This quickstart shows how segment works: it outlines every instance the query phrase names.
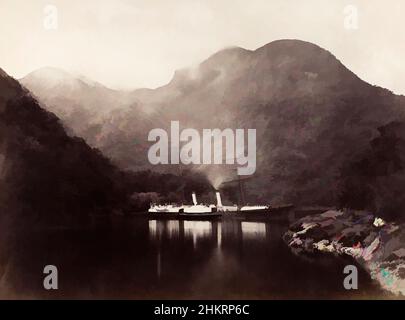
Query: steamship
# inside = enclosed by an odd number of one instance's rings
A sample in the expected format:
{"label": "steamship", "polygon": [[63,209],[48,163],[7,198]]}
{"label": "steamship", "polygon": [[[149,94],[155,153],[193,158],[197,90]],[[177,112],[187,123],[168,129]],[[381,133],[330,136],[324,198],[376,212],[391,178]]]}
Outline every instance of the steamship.
{"label": "steamship", "polygon": [[192,205],[176,204],[160,205],[162,204],[151,204],[148,212],[155,215],[167,217],[192,218],[205,218],[220,217],[224,213],[244,213],[248,214],[259,213],[269,213],[272,208],[268,205],[246,205],[240,206],[234,205],[228,206],[222,204],[221,195],[217,190],[216,195],[217,204],[198,204],[195,192],[192,193]]}
{"label": "steamship", "polygon": [[220,217],[221,213],[217,211],[217,206],[213,204],[208,205],[204,204],[198,204],[197,199],[195,192],[192,192],[192,205],[188,205],[180,204],[182,205],[174,204],[163,205],[159,204],[151,204],[150,208],[148,212],[155,215],[174,216],[180,218],[209,218]]}

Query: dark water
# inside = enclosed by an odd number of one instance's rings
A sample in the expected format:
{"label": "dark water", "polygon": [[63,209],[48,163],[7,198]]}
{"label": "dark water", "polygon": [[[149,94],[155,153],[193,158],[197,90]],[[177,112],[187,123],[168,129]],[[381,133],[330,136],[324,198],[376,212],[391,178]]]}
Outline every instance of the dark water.
{"label": "dark water", "polygon": [[[145,218],[134,217],[130,218],[115,218],[111,221],[96,223],[93,227],[77,229],[49,229],[28,233],[2,253],[3,263],[0,296],[8,298],[125,298],[170,299],[174,298],[205,299],[257,298],[261,299],[306,298],[388,298],[369,277],[366,273],[359,269],[359,290],[346,291],[343,287],[343,267],[353,261],[326,255],[304,257],[293,254],[280,237],[288,226],[280,222],[264,221],[246,221],[233,218],[214,221],[149,220]],[[42,286],[44,265],[57,265],[59,274],[59,291],[45,291]]]}

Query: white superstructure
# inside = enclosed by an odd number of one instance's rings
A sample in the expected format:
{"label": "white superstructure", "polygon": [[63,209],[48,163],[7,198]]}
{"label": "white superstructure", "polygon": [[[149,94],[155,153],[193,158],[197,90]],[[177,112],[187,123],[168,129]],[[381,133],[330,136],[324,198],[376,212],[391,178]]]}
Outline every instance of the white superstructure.
{"label": "white superstructure", "polygon": [[152,204],[148,211],[148,212],[153,213],[179,213],[184,207],[183,205],[179,206],[180,205],[160,205]]}
{"label": "white superstructure", "polygon": [[184,206],[183,211],[185,213],[204,213],[215,212],[216,210],[216,206],[211,204],[211,205],[198,204],[195,192],[194,193],[193,191],[192,196],[193,205],[189,206]]}
{"label": "white superstructure", "polygon": [[266,210],[270,208],[269,206],[259,205],[255,205],[251,206],[247,205],[242,207],[241,206],[240,211],[251,211],[262,210]]}

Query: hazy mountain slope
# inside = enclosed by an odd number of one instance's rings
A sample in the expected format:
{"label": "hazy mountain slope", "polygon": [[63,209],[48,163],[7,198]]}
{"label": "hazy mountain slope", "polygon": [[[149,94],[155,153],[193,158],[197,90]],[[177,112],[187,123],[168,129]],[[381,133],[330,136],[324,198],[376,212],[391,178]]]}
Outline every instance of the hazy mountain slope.
{"label": "hazy mountain slope", "polygon": [[[149,165],[146,156],[149,145],[146,141],[149,130],[155,127],[168,128],[171,120],[179,120],[182,128],[257,128],[258,160],[256,176],[248,185],[251,200],[279,202],[293,202],[297,204],[338,204],[342,195],[343,166],[370,150],[370,142],[380,136],[378,128],[404,119],[405,97],[393,95],[390,91],[367,84],[349,70],[329,52],[311,43],[295,40],[281,40],[273,42],[253,51],[237,48],[231,48],[218,52],[196,67],[178,71],[169,84],[154,90],[143,89],[134,91],[131,98],[134,102],[134,109],[115,110],[113,116],[108,117],[97,127],[98,133],[96,145],[123,167],[135,169]],[[206,167],[198,168],[208,174],[216,188],[224,180],[229,179],[233,171],[227,166]],[[91,131],[83,137],[89,140],[93,139]],[[162,169],[174,170],[172,166],[166,166]],[[134,139],[141,143],[134,146]]]}
{"label": "hazy mountain slope", "polygon": [[[368,148],[370,140],[378,136],[377,128],[394,120],[403,119],[405,98],[396,96],[387,90],[372,86],[364,82],[340,63],[332,54],[317,46],[306,42],[291,40],[275,41],[254,51],[237,48],[226,49],[212,56],[196,68],[179,71],[168,85],[155,90],[143,91],[138,98],[138,103],[144,106],[142,110],[149,110],[149,118],[155,120],[155,125],[168,129],[169,120],[179,120],[182,127],[203,128],[256,128],[258,133],[258,178],[248,184],[254,198],[268,198],[274,201],[308,203],[336,203],[338,195],[337,182],[341,167],[348,159]],[[131,137],[139,135],[138,131],[131,131],[131,125],[137,122],[128,115],[119,117],[118,111],[115,123],[128,128],[122,136]],[[217,183],[228,176],[231,170],[223,166],[210,173]],[[128,155],[124,150],[133,150],[132,145],[124,143],[103,150],[112,155],[119,150]],[[117,141],[124,141],[120,136],[113,136]],[[207,167],[203,169],[209,172],[213,168]],[[144,140],[149,131],[145,129]],[[110,140],[108,134],[104,141]]]}
{"label": "hazy mountain slope", "polygon": [[55,68],[48,67],[34,71],[19,81],[35,95],[48,110],[56,114],[63,122],[68,130],[72,130],[74,135],[84,136],[89,127],[99,123],[111,111],[115,109],[127,107],[130,103],[130,94],[123,91],[118,91],[107,88],[101,84],[81,76],[75,76],[65,71]]}
{"label": "hazy mountain slope", "polygon": [[[87,143],[100,149],[124,168],[135,168],[139,170],[150,167],[145,158],[138,156],[145,154],[144,132],[150,128],[151,124],[147,114],[142,111],[135,94],[131,92],[112,90],[90,79],[73,75],[60,69],[47,67],[32,72],[19,81],[37,97],[43,107],[57,115],[62,121],[65,128],[70,135],[83,137]],[[116,119],[125,118],[125,122]],[[129,145],[132,152],[127,151]]]}

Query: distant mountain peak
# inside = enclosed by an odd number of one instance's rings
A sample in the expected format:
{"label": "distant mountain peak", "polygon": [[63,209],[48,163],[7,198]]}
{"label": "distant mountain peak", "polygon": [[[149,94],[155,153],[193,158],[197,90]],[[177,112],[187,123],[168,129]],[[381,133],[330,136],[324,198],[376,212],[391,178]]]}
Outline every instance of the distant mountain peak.
{"label": "distant mountain peak", "polygon": [[[217,87],[222,83],[231,83],[245,76],[249,84],[257,82],[256,88],[266,88],[261,84],[270,85],[274,88],[279,84],[288,85],[296,84],[308,91],[307,85],[312,86],[315,78],[332,88],[342,81],[350,82],[355,81],[358,77],[344,66],[331,52],[315,44],[306,41],[291,39],[283,39],[270,42],[265,45],[254,50],[250,50],[235,46],[226,48],[215,53],[199,64],[189,68],[184,68],[176,71],[167,87],[176,87],[179,91],[188,92],[195,86],[203,87],[211,84]],[[299,80],[310,80],[304,84]]]}
{"label": "distant mountain peak", "polygon": [[25,76],[24,78],[20,79],[23,84],[33,83],[37,84],[41,83],[44,88],[49,88],[61,85],[74,86],[81,86],[85,85],[95,87],[104,87],[104,85],[85,76],[81,75],[77,75],[64,70],[60,68],[52,67],[47,66],[33,71]]}
{"label": "distant mountain peak", "polygon": [[30,77],[38,77],[51,79],[55,81],[58,81],[63,80],[69,78],[74,78],[73,75],[66,71],[62,69],[54,67],[46,66],[48,67],[43,67],[35,70],[26,75],[25,78]]}
{"label": "distant mountain peak", "polygon": [[201,64],[203,64],[213,60],[226,58],[232,56],[244,56],[248,55],[252,53],[252,51],[241,47],[235,46],[231,46],[223,49],[213,54],[207,59]]}
{"label": "distant mountain peak", "polygon": [[326,50],[318,45],[311,42],[297,39],[279,39],[270,42],[256,49],[255,51],[264,50],[264,49],[280,47],[285,48],[297,47],[306,48],[310,48],[314,49],[315,48],[319,50],[326,51]]}

